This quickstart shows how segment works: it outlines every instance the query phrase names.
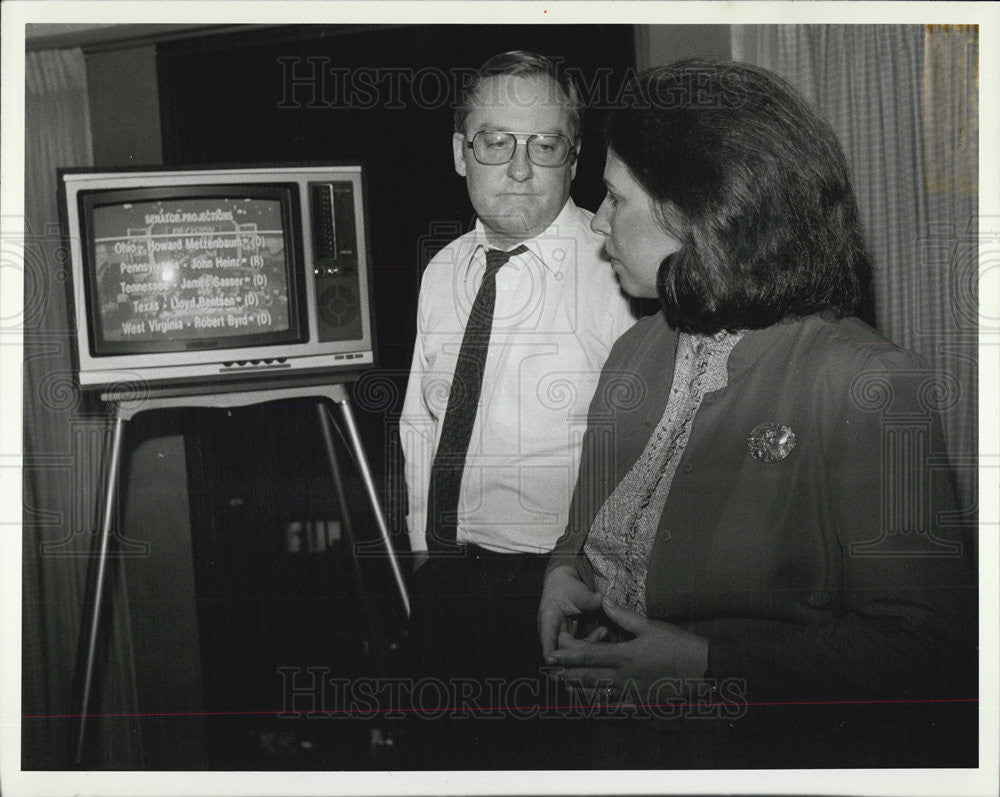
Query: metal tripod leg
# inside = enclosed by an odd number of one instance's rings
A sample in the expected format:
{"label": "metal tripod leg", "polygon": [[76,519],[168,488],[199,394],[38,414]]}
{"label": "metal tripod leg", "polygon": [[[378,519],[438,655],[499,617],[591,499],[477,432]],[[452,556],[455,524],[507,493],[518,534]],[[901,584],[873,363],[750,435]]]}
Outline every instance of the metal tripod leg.
{"label": "metal tripod leg", "polygon": [[125,423],[125,419],[120,413],[116,413],[109,461],[106,476],[102,522],[97,548],[96,559],[91,559],[91,567],[96,567],[96,575],[92,582],[92,598],[84,604],[91,607],[90,615],[81,626],[81,633],[88,632],[81,696],[79,722],[75,759],[76,765],[82,762],[85,747],[87,724],[93,680],[103,598],[105,587],[111,531],[114,520],[117,488]]}
{"label": "metal tripod leg", "polygon": [[[382,646],[361,570],[357,543],[350,520],[350,513],[336,456],[331,421],[323,402],[317,402],[317,410],[338,501],[340,502],[356,595],[367,627],[367,637],[364,641],[366,657],[376,677],[380,678],[385,675],[384,650]],[[357,466],[361,474],[375,520],[379,528],[387,558],[390,564],[407,617],[410,611],[408,596],[382,513],[368,463],[361,444],[347,396],[342,391],[332,399],[340,406]],[[372,763],[379,761],[379,754],[384,757],[394,749],[394,741],[387,728],[377,726],[369,728]]]}
{"label": "metal tripod leg", "polygon": [[[366,491],[369,501],[381,538],[386,550],[386,555],[407,616],[410,614],[410,603],[402,572],[393,548],[387,524],[381,507],[369,464],[364,451],[349,400],[344,394],[335,399],[342,413],[348,436]],[[329,435],[329,421],[320,405],[323,423],[327,424],[325,434]],[[332,436],[328,445],[332,447]]]}
{"label": "metal tripod leg", "polygon": [[322,402],[318,402],[316,406],[337,500],[339,505],[345,538],[351,553],[349,562],[354,583],[354,591],[369,635],[364,641],[364,654],[370,657],[378,648],[375,637],[376,631],[372,612],[359,562],[353,553],[356,541],[351,515],[336,454],[330,421]]}

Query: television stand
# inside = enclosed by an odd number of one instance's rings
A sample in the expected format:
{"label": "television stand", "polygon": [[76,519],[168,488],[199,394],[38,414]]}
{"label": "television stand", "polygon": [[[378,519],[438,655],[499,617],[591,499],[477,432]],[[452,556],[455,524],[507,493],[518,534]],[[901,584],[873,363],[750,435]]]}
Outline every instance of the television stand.
{"label": "television stand", "polygon": [[[91,562],[81,630],[81,643],[86,632],[86,647],[81,649],[75,680],[78,686],[80,711],[75,760],[78,766],[83,760],[104,594],[121,463],[125,424],[140,413],[153,410],[189,407],[232,408],[292,399],[315,398],[317,414],[337,499],[340,504],[346,541],[353,547],[353,532],[340,467],[337,461],[331,422],[324,399],[336,404],[340,409],[352,449],[404,609],[409,614],[409,598],[398,560],[394,552],[387,524],[381,508],[368,461],[361,443],[347,391],[342,383],[330,384],[317,381],[312,384],[292,384],[279,387],[269,386],[243,385],[222,393],[217,386],[194,389],[146,389],[139,398],[103,393],[100,398],[114,408],[114,421],[111,448],[107,461],[100,530]],[[357,560],[352,554],[351,560],[354,579],[362,611],[371,633],[374,627]]]}

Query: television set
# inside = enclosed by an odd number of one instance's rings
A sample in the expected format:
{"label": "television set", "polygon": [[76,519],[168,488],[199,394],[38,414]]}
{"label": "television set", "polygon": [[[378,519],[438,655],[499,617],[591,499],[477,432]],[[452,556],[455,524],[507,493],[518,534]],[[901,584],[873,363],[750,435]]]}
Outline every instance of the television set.
{"label": "television set", "polygon": [[70,251],[72,312],[75,322],[75,363],[81,388],[99,389],[136,383],[171,386],[249,383],[251,387],[267,380],[295,381],[295,377],[324,375],[333,380],[348,381],[375,362],[370,292],[370,249],[368,245],[362,165],[354,164],[222,168],[60,169],[60,204]]}

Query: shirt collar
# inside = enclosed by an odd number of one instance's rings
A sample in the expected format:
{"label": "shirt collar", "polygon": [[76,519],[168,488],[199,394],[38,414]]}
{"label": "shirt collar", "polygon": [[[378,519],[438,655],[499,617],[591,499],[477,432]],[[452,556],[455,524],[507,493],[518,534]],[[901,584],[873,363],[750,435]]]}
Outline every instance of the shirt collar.
{"label": "shirt collar", "polygon": [[[560,213],[546,229],[535,237],[521,241],[519,245],[524,245],[533,256],[554,274],[560,273],[569,257],[572,244],[567,239],[575,235],[577,208],[572,198],[568,198]],[[487,241],[485,228],[481,220],[477,218],[470,243],[472,247],[465,264],[464,279],[468,278],[472,270],[472,264],[480,259],[480,252],[493,246]]]}

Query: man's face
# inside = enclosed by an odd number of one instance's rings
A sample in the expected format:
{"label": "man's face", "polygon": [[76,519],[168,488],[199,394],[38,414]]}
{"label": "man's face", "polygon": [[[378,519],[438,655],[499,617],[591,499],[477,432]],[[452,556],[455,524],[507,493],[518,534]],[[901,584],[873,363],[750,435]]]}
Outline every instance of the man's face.
{"label": "man's face", "polygon": [[458,132],[452,137],[456,173],[466,178],[469,196],[479,217],[489,230],[504,238],[516,241],[531,238],[546,229],[559,213],[569,197],[570,185],[576,170],[576,158],[571,158],[561,167],[545,167],[532,164],[528,157],[525,142],[518,142],[511,162],[499,165],[481,165],[466,144],[480,130],[524,133],[560,133],[575,143],[567,112],[558,102],[561,97],[557,85],[546,76],[496,76],[483,81],[477,94],[477,103],[466,119],[464,134]]}

